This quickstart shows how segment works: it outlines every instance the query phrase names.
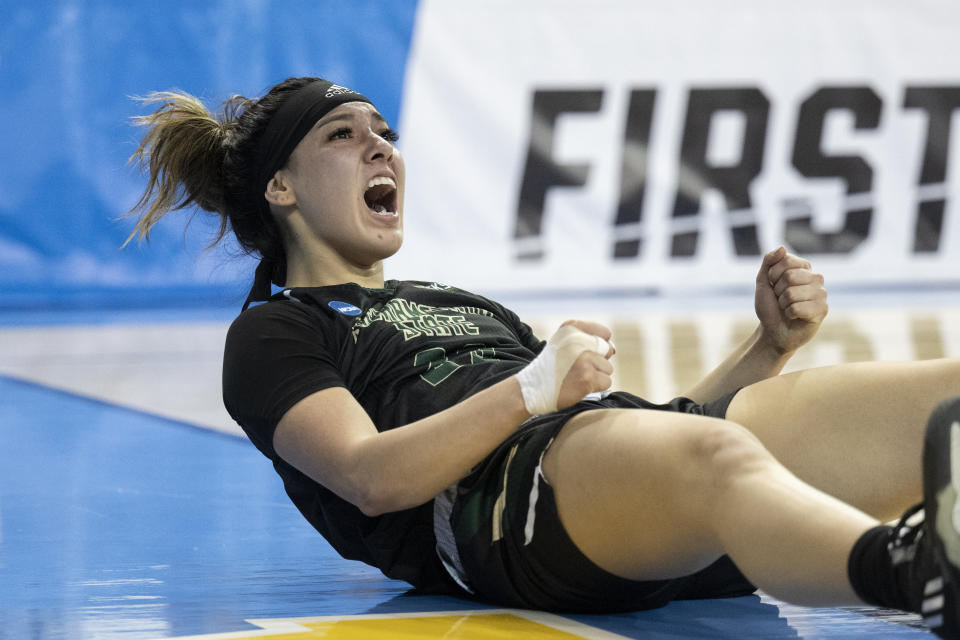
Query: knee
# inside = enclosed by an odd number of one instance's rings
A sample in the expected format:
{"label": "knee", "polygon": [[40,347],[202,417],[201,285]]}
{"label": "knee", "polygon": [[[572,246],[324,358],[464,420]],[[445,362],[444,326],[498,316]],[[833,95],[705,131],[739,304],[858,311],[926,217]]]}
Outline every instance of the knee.
{"label": "knee", "polygon": [[687,448],[687,454],[691,459],[691,466],[697,483],[706,485],[707,493],[727,490],[737,482],[753,477],[759,473],[765,473],[778,464],[771,454],[753,434],[745,428],[733,422],[717,419],[704,424],[692,437]]}

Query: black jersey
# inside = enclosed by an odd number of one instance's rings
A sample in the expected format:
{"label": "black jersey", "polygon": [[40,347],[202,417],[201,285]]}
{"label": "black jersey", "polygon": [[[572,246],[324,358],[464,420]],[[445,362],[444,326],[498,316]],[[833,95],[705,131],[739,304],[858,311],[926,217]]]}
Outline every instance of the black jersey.
{"label": "black jersey", "polygon": [[268,303],[248,309],[233,322],[227,336],[224,360],[223,386],[225,407],[260,451],[272,460],[290,498],[309,521],[342,556],[376,566],[387,575],[433,591],[452,585],[435,552],[432,501],[419,507],[372,518],[284,462],[273,449],[272,440],[278,421],[294,404],[318,390],[344,386],[363,407],[380,432],[432,415],[521,370],[544,346],[512,312],[491,300],[442,284],[410,281],[387,281],[384,289],[371,289],[352,284],[286,290],[273,296]]}

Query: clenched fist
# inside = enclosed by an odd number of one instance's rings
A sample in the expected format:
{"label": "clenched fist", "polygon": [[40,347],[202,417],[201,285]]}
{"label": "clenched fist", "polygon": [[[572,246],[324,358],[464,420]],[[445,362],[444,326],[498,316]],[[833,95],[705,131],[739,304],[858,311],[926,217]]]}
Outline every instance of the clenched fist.
{"label": "clenched fist", "polygon": [[611,331],[602,325],[590,322],[571,320],[564,323],[548,341],[543,350],[531,363],[517,374],[527,411],[532,415],[548,413],[574,404],[590,393],[607,390],[611,385],[612,364],[608,360],[616,351],[609,342]]}

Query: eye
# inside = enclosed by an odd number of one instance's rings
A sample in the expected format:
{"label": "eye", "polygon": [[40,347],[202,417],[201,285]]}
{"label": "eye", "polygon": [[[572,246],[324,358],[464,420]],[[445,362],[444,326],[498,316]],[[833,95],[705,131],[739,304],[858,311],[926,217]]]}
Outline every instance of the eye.
{"label": "eye", "polygon": [[399,139],[399,135],[394,129],[387,128],[380,133],[381,137],[392,144],[397,142]]}
{"label": "eye", "polygon": [[329,135],[328,140],[345,139],[349,139],[352,135],[352,131],[349,127],[344,127],[336,130]]}

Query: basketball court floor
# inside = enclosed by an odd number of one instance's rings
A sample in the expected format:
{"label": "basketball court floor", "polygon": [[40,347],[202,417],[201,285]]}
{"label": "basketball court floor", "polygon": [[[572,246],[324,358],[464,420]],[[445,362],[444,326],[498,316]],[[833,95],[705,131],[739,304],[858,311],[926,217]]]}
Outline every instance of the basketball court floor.
{"label": "basketball court floor", "polygon": [[[676,602],[660,610],[618,615],[552,615],[534,611],[497,609],[458,599],[410,594],[405,584],[385,579],[371,568],[339,558],[290,505],[269,463],[244,439],[220,406],[219,377],[223,336],[235,311],[231,310],[169,311],[0,312],[0,640],[29,639],[249,638],[336,639],[425,638],[609,639],[616,638],[929,638],[916,616],[874,609],[815,609],[791,606],[764,595],[712,601]],[[730,296],[716,299],[620,298],[613,295],[588,299],[507,301],[544,337],[569,316],[608,322],[618,349],[616,386],[655,399],[668,399],[705,372],[753,325],[750,297]],[[928,291],[832,293],[830,315],[815,342],[795,358],[790,369],[869,359],[892,360],[960,356],[960,307],[956,291]]]}

